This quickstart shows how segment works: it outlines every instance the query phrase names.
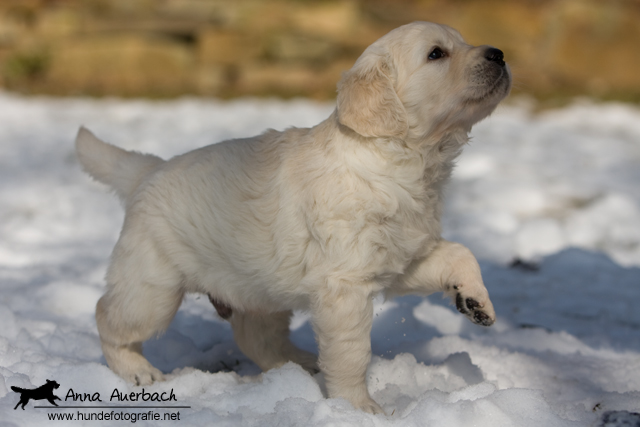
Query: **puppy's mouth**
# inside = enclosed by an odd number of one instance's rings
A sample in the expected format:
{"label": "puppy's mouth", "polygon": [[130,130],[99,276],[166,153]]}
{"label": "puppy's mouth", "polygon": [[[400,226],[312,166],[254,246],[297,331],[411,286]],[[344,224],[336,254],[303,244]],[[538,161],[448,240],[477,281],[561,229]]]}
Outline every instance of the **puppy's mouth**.
{"label": "puppy's mouth", "polygon": [[511,85],[511,77],[506,65],[502,66],[495,64],[488,64],[488,66],[476,67],[472,76],[472,87],[467,102],[477,104],[487,102],[498,102],[508,95]]}

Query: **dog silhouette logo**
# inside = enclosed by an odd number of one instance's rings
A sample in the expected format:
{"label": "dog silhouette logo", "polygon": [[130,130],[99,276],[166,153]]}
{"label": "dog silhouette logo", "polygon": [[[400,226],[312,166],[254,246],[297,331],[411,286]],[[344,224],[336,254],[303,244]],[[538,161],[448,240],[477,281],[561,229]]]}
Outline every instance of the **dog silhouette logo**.
{"label": "dog silhouette logo", "polygon": [[18,403],[14,408],[14,410],[18,408],[21,404],[23,411],[27,403],[31,400],[41,400],[45,399],[55,406],[59,406],[55,402],[55,400],[61,400],[60,398],[53,394],[53,390],[59,388],[60,384],[55,381],[52,381],[47,379],[45,384],[35,389],[24,389],[19,387],[11,386],[11,389],[15,392],[20,394],[20,399]]}

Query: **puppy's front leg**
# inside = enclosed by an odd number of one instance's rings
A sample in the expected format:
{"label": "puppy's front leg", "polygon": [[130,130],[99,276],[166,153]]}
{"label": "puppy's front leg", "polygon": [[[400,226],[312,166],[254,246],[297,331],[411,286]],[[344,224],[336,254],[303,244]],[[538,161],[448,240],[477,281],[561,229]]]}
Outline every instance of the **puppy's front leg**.
{"label": "puppy's front leg", "polygon": [[495,320],[495,312],[487,291],[483,283],[480,268],[476,259],[468,248],[458,243],[441,240],[427,257],[411,264],[404,275],[400,277],[391,291],[398,294],[414,293],[423,294],[429,294],[440,291],[450,296],[455,303],[457,309],[474,323],[486,326],[493,324]]}
{"label": "puppy's front leg", "polygon": [[329,396],[333,398],[342,397],[352,403],[354,407],[370,413],[384,413],[382,409],[369,395],[366,384],[366,371],[371,358],[371,342],[370,337],[373,313],[372,288],[371,284],[329,280],[328,287],[315,295],[312,308],[313,324],[319,347],[319,366],[325,377]]}

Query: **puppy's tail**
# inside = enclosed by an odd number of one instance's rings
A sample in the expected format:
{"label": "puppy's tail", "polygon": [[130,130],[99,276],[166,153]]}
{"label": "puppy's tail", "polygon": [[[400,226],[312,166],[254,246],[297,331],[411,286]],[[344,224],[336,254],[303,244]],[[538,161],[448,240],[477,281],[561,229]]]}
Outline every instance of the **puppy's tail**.
{"label": "puppy's tail", "polygon": [[99,140],[95,135],[85,128],[81,126],[76,139],[76,154],[85,171],[95,179],[113,188],[121,200],[125,203],[128,198],[140,184],[145,177],[165,161],[156,156],[132,151],[127,151]]}
{"label": "puppy's tail", "polygon": [[11,386],[11,388],[14,392],[18,393],[22,393],[23,392],[28,390],[25,390],[25,389],[13,386]]}

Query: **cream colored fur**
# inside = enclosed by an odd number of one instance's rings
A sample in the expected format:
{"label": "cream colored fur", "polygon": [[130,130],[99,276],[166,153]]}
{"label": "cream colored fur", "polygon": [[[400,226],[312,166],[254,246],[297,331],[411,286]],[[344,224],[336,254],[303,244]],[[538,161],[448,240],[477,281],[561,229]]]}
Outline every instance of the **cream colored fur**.
{"label": "cream colored fur", "polygon": [[[265,371],[292,360],[313,372],[318,366],[325,376],[329,397],[344,397],[356,407],[376,414],[383,411],[368,394],[365,375],[371,354],[372,299],[377,293],[396,294],[445,292],[473,322],[488,325],[496,318],[475,258],[464,246],[442,240],[440,223],[443,187],[474,123],[487,116],[508,93],[510,85],[509,69],[485,59],[486,46],[470,47],[452,28],[419,21],[396,29],[370,46],[340,81],[336,111],[315,128],[268,132],[256,137],[222,142],[164,161],[156,157],[123,150],[100,141],[84,128],[77,135],[77,154],[87,173],[112,186],[125,204],[126,218],[106,275],[107,291],[97,305],[96,318],[105,357],[112,370],[130,382],[142,385],[164,378],[141,354],[141,342],[167,329],[186,292],[203,292],[232,308],[231,323],[239,348]],[[309,310],[319,346],[319,359],[293,346],[288,338],[290,314],[294,309]],[[447,56],[432,61],[428,56],[438,46]]]}

